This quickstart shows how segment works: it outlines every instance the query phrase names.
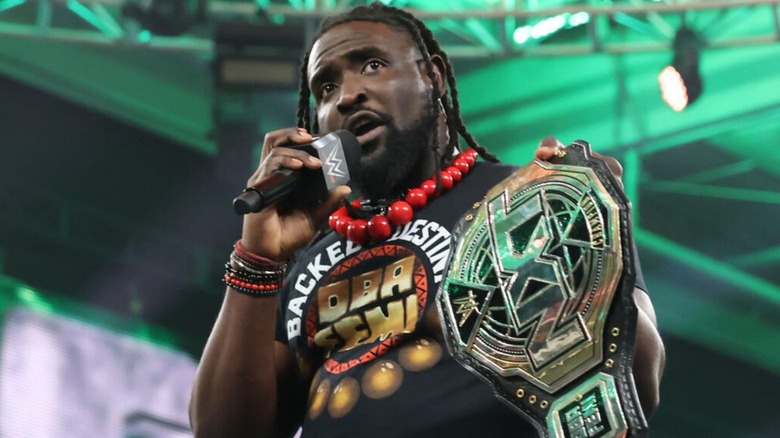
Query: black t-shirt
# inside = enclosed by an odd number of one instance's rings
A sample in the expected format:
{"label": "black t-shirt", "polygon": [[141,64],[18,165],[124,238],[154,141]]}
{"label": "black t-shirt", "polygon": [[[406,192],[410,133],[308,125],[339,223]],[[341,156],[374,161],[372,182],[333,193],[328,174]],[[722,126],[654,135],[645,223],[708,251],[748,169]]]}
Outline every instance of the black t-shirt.
{"label": "black t-shirt", "polygon": [[[389,240],[362,248],[331,231],[300,254],[290,271],[281,297],[276,339],[288,344],[294,353],[302,382],[310,387],[303,428],[303,437],[371,437],[440,436],[493,436],[536,437],[536,432],[521,416],[496,398],[487,384],[458,364],[449,354],[442,336],[435,298],[452,248],[450,231],[466,210],[484,197],[488,190],[518,169],[513,166],[479,162],[454,188],[415,212],[412,222],[396,229]],[[644,289],[640,273],[636,284]]]}

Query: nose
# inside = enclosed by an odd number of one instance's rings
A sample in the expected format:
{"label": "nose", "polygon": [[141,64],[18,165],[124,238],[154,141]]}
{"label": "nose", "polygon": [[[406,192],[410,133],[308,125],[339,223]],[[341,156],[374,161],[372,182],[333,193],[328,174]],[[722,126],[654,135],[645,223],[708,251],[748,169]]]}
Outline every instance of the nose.
{"label": "nose", "polygon": [[343,78],[343,82],[339,88],[340,93],[337,103],[337,110],[343,115],[349,113],[357,105],[365,103],[367,99],[366,91],[359,75],[349,75]]}

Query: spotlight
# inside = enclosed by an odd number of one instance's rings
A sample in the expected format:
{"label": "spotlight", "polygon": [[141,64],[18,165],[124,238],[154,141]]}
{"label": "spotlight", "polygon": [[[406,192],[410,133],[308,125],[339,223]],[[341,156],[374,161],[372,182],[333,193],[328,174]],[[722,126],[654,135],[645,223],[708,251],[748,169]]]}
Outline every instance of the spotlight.
{"label": "spotlight", "polygon": [[683,27],[677,31],[674,41],[674,56],[671,64],[661,71],[658,78],[663,100],[675,111],[681,111],[696,100],[702,92],[702,81],[699,70],[699,51],[703,41],[690,29]]}

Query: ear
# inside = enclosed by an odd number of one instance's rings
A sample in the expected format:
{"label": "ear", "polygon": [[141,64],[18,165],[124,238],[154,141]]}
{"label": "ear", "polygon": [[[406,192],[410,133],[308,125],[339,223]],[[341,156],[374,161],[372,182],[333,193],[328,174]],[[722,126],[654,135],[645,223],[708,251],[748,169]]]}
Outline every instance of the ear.
{"label": "ear", "polygon": [[443,58],[439,54],[431,55],[431,62],[433,66],[434,72],[434,76],[437,82],[435,85],[438,89],[441,95],[446,94],[446,90],[447,82],[446,78],[447,76],[447,66]]}

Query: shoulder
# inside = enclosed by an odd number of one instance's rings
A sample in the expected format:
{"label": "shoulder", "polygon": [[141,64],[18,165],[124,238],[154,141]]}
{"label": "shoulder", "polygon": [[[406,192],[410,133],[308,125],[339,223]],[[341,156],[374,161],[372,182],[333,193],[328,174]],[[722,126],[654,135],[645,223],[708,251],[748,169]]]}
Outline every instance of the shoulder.
{"label": "shoulder", "polygon": [[490,174],[499,173],[503,175],[507,176],[520,168],[520,166],[500,162],[496,162],[478,161],[475,165],[471,170],[474,174],[480,174],[485,173]]}
{"label": "shoulder", "polygon": [[485,162],[478,162],[470,169],[469,174],[464,180],[464,191],[481,191],[483,196],[490,189],[511,175],[520,168],[518,166],[501,163]]}

